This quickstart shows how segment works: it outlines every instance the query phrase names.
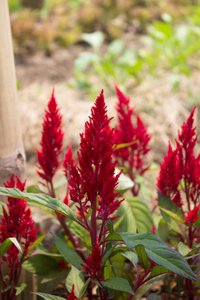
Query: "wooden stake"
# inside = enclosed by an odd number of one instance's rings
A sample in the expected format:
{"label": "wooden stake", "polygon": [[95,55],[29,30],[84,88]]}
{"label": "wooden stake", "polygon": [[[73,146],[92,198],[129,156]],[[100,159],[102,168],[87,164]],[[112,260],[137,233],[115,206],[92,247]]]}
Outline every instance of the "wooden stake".
{"label": "wooden stake", "polygon": [[19,120],[17,98],[16,80],[14,59],[10,23],[7,0],[1,0],[0,3],[0,186],[3,186],[3,182],[9,180],[12,173],[16,174],[19,178],[24,179],[25,175],[25,157],[21,133]]}

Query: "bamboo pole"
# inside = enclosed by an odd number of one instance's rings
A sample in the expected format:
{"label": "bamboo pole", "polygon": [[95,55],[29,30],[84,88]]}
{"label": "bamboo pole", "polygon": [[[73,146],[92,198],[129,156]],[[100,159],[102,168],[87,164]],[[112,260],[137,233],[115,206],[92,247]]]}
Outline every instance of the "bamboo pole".
{"label": "bamboo pole", "polygon": [[25,175],[25,157],[20,126],[18,111],[16,81],[14,58],[10,25],[8,6],[7,0],[0,0],[0,186],[3,186],[3,182],[9,180],[12,173],[16,174],[19,178],[24,179]]}
{"label": "bamboo pole", "polygon": [[[17,97],[15,67],[12,42],[8,5],[7,0],[0,0],[0,186],[3,186],[4,182],[9,180],[12,173],[18,176],[22,181],[25,177],[25,155],[24,151],[19,119]],[[23,269],[22,270],[20,278],[20,282],[24,282],[27,284],[27,288],[16,298],[19,300],[36,300],[36,295],[32,294],[35,290],[34,278],[32,274]],[[5,267],[3,272],[6,272]]]}

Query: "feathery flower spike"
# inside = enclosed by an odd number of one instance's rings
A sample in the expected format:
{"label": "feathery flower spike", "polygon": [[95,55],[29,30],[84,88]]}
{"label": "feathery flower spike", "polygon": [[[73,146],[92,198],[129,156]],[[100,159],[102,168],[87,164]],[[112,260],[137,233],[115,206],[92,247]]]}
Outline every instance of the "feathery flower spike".
{"label": "feathery flower spike", "polygon": [[62,119],[62,115],[61,115],[57,106],[56,100],[54,96],[54,89],[52,95],[48,104],[48,110],[45,110],[45,115],[43,121],[43,125],[42,138],[40,144],[42,148],[41,151],[36,149],[37,153],[38,163],[38,169],[37,174],[48,183],[50,183],[57,170],[59,166],[59,162],[58,157],[61,153],[63,151],[62,144],[64,132],[63,132],[61,123]]}
{"label": "feathery flower spike", "polygon": [[[151,150],[148,146],[151,136],[147,133],[147,129],[140,117],[136,114],[134,115],[136,119],[136,123],[134,126],[132,119],[134,108],[130,108],[130,97],[126,97],[120,90],[116,85],[116,88],[118,100],[117,107],[118,120],[118,124],[115,129],[114,134],[114,142],[116,145],[123,144],[129,144],[131,145],[121,148],[114,150],[114,155],[117,159],[117,165],[120,167],[124,167],[128,170],[130,178],[135,182],[135,175],[137,171],[141,175],[150,167],[145,165],[145,160],[146,154]],[[139,187],[136,188],[136,184],[132,191],[135,195],[139,192]]]}

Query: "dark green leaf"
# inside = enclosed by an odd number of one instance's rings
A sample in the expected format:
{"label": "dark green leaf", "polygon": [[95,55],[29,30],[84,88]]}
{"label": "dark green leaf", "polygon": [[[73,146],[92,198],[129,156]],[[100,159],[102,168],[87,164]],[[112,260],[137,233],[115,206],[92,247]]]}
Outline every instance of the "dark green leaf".
{"label": "dark green leaf", "polygon": [[115,247],[114,245],[113,247],[111,243],[107,243],[106,246],[106,250],[105,248],[104,254],[102,260],[103,265],[107,260],[107,258],[108,260],[113,251]]}
{"label": "dark green leaf", "polygon": [[145,251],[149,257],[151,259],[158,264],[166,268],[179,275],[192,280],[199,280],[194,273],[193,273],[188,264],[180,254],[166,245],[163,241],[154,234],[149,232],[144,234],[124,233],[120,233],[120,235],[129,249],[130,248],[133,248],[140,244],[145,247]]}
{"label": "dark green leaf", "polygon": [[73,250],[64,242],[56,235],[52,233],[52,235],[55,241],[56,246],[61,255],[71,264],[76,268],[78,269],[82,269],[83,267],[80,265],[85,263],[84,262],[80,256]]}
{"label": "dark green leaf", "polygon": [[80,292],[80,293],[79,299],[83,299],[81,298],[85,295],[84,294],[86,291],[91,279],[89,277],[88,279],[85,283]]}
{"label": "dark green leaf", "polygon": [[120,278],[114,277],[116,278],[111,278],[101,282],[102,286],[108,288],[119,291],[126,292],[132,295],[134,295],[134,293],[129,283],[126,279]]}
{"label": "dark green leaf", "polygon": [[55,198],[53,198],[47,195],[38,194],[26,193],[20,191],[19,189],[15,188],[6,188],[0,187],[0,195],[8,196],[9,197],[20,198],[24,199],[33,203],[37,203],[44,206],[48,207],[66,216],[80,224],[82,223],[79,220],[69,207],[59,200]]}
{"label": "dark green leaf", "polygon": [[144,268],[147,269],[150,267],[150,262],[146,253],[144,249],[144,246],[143,245],[139,245],[135,247],[137,254]]}
{"label": "dark green leaf", "polygon": [[47,300],[67,300],[65,298],[57,296],[51,295],[44,293],[33,293]]}
{"label": "dark green leaf", "polygon": [[145,247],[145,251],[149,258],[155,262],[159,265],[161,265],[167,269],[179,275],[192,280],[199,280],[190,268],[188,264],[180,254],[166,245],[161,239],[154,234],[150,232],[142,234],[128,233],[124,232],[126,233],[110,234],[107,238],[107,240],[117,240],[117,235],[120,241],[120,237],[129,248],[134,248],[139,245],[143,245]]}

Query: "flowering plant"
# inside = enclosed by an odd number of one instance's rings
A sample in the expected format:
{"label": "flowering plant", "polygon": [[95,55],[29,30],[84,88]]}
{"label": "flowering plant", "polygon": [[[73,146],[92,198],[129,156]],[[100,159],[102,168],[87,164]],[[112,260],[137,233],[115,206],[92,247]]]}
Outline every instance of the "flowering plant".
{"label": "flowering plant", "polygon": [[[0,234],[1,250],[2,258],[3,262],[0,263],[0,286],[1,292],[0,292],[2,300],[11,299],[17,299],[17,295],[24,289],[25,285],[22,283],[18,285],[19,280],[21,272],[22,264],[28,259],[31,245],[33,249],[33,244],[36,240],[36,233],[39,228],[34,228],[34,223],[31,217],[31,213],[30,208],[26,208],[26,200],[8,197],[7,202],[7,208],[3,206],[3,216],[0,223]],[[15,182],[14,173],[11,177],[9,182],[5,183],[6,188],[12,188],[16,187],[19,191],[23,191],[25,186],[25,181],[23,184],[17,176]],[[5,275],[5,263],[7,266],[7,272]],[[4,265],[4,271],[3,268],[3,263]]]}
{"label": "flowering plant", "polygon": [[[194,108],[187,120],[182,126],[181,130],[178,134],[178,138],[176,141],[176,148],[173,150],[170,142],[168,152],[164,159],[163,163],[161,163],[161,167],[157,182],[157,184],[159,191],[159,205],[163,218],[169,226],[168,230],[172,230],[171,234],[176,237],[177,242],[175,244],[178,248],[180,253],[188,260],[189,264],[197,267],[199,260],[198,256],[200,239],[199,207],[200,183],[199,179],[200,173],[200,153],[196,158],[194,149],[196,144],[197,138],[194,125],[194,116],[195,108]],[[194,299],[195,293],[198,289],[197,285],[190,280],[186,279],[185,282],[185,286],[187,290],[189,299]]]}
{"label": "flowering plant", "polygon": [[[53,250],[49,254],[44,250],[31,258],[23,265],[38,275],[46,275],[45,282],[53,281],[58,274],[58,269],[66,279],[66,286],[70,294],[67,299],[81,299],[87,293],[88,299],[93,299],[95,287],[100,299],[138,299],[153,285],[164,278],[170,271],[190,280],[197,280],[197,278],[182,255],[168,246],[157,236],[152,232],[147,232],[146,228],[138,225],[135,229],[120,233],[116,229],[116,223],[125,216],[119,216],[120,208],[127,199],[121,199],[119,186],[123,171],[116,171],[117,163],[114,159],[117,152],[115,148],[116,134],[114,130],[110,128],[110,120],[107,115],[107,110],[102,90],[91,110],[91,115],[85,125],[85,131],[80,136],[80,148],[78,152],[78,161],[75,163],[70,146],[63,160],[59,158],[63,148],[62,144],[63,134],[60,115],[53,93],[48,105],[48,109],[45,113],[41,145],[42,151],[37,150],[39,174],[47,191],[42,193],[24,193],[18,189],[0,188],[0,194],[16,198],[22,198],[52,210],[62,226],[63,230],[59,236],[52,233],[59,255]],[[137,162],[135,167],[138,171],[145,172],[142,155],[147,154],[147,143],[149,139],[143,124],[139,121],[136,132],[128,141],[121,140],[116,144],[136,142],[137,147],[130,145],[131,158],[123,161],[133,166],[133,162]],[[62,201],[56,198],[55,188],[53,178],[61,162],[64,168],[64,173],[68,182],[68,187],[65,199]],[[40,292],[36,293],[46,299],[62,300],[63,298]],[[54,270],[48,274],[40,267],[44,261],[49,262],[44,265],[44,269],[48,272],[50,263]],[[143,265],[145,271],[141,274],[139,270],[139,264]],[[135,267],[136,271],[134,277],[131,264]],[[138,202],[132,197],[133,207]],[[132,180],[129,189],[133,187]],[[145,218],[140,223],[146,222]],[[139,227],[140,233],[137,233]]]}

